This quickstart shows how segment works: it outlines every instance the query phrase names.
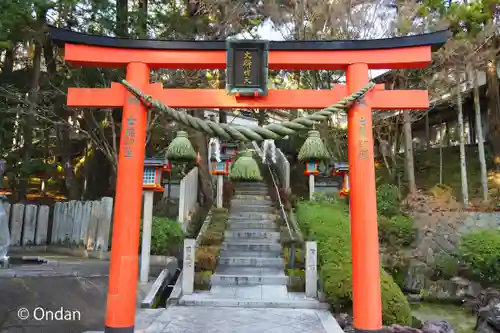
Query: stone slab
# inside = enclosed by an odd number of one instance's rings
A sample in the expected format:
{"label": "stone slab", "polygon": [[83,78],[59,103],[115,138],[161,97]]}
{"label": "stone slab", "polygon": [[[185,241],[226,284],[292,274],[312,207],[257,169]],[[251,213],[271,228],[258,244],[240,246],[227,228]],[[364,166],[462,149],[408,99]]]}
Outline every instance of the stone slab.
{"label": "stone slab", "polygon": [[48,228],[49,224],[50,207],[45,205],[38,206],[37,221],[36,231],[35,238],[35,244],[38,245],[46,245],[47,243]]}
{"label": "stone slab", "polygon": [[24,215],[23,229],[22,244],[23,246],[34,245],[35,241],[35,235],[37,220],[37,213],[38,207],[35,205],[26,205]]}

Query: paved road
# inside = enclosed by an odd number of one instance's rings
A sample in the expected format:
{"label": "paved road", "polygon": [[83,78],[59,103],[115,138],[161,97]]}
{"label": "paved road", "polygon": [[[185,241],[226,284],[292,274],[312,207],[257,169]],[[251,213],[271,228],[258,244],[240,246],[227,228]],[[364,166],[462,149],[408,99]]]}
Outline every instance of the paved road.
{"label": "paved road", "polygon": [[[331,315],[325,310],[259,308],[261,309],[248,308],[200,307],[178,306],[173,306],[169,308],[153,310],[152,309],[140,310],[136,323],[136,332],[147,333],[344,333]],[[99,333],[97,332],[86,332],[90,333]]]}
{"label": "paved road", "polygon": [[[33,277],[11,278],[0,278],[0,333],[81,333],[86,330],[103,328],[107,289],[107,277],[86,278],[80,277],[59,277]],[[56,311],[62,309],[79,312],[79,318],[76,312],[72,315],[75,320],[67,320],[61,321],[51,320],[50,311]],[[19,319],[18,311],[23,308],[28,310],[30,318],[26,320]],[[32,316],[43,317],[43,310],[47,310],[47,317],[43,320],[36,320]],[[21,316],[27,315],[25,312],[21,312]]]}
{"label": "paved road", "polygon": [[[36,265],[15,266],[11,269],[0,269],[0,333],[81,333],[88,330],[100,330],[104,325],[108,280],[109,262],[99,260],[75,258],[64,256],[56,256],[44,255],[42,256],[54,261],[50,264]],[[76,319],[63,321],[51,320],[52,312],[62,309],[69,310],[69,319]],[[26,320],[20,319],[18,315],[19,309],[28,309],[30,318]],[[48,320],[37,320],[33,319],[35,308],[37,317],[43,316],[42,309],[46,310]],[[153,276],[158,274],[162,267],[152,267],[151,272]]]}

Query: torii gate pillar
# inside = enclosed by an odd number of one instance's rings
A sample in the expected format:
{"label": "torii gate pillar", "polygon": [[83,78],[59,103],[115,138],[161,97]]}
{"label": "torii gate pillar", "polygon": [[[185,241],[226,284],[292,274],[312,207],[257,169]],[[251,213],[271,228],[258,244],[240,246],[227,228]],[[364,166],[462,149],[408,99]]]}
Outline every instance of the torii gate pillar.
{"label": "torii gate pillar", "polygon": [[[378,246],[378,230],[376,192],[372,124],[372,112],[368,97],[356,104],[348,112],[348,152],[350,184],[350,211],[351,233],[352,269],[353,299],[357,301],[352,312],[355,319],[355,328],[371,331],[382,328],[382,312],[380,284],[380,264]],[[368,65],[362,63],[348,65],[346,73],[346,81],[349,94],[356,92],[368,83],[369,77]]]}
{"label": "torii gate pillar", "polygon": [[[133,332],[136,303],[136,289],[139,263],[138,254],[140,235],[140,228],[143,175],[143,164],[145,152],[147,113],[144,105],[124,96],[121,128],[120,145],[117,174],[116,193],[114,212],[112,248],[111,252],[107,301],[106,324],[106,333],[116,333]],[[147,64],[134,62],[127,65],[126,72],[126,79],[144,88],[149,87],[150,77],[150,70]]]}

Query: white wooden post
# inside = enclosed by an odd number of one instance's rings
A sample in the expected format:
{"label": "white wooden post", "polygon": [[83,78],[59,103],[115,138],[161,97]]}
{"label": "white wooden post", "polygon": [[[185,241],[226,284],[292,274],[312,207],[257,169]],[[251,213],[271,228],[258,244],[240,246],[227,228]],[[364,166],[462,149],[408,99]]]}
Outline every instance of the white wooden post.
{"label": "white wooden post", "polygon": [[186,184],[186,176],[183,176],[185,177],[181,179],[179,186],[179,201],[178,218],[178,222],[182,224],[180,225],[184,228],[185,211],[186,191],[185,192]]}
{"label": "white wooden post", "polygon": [[196,246],[195,239],[185,239],[184,242],[183,265],[182,276],[182,285],[181,283],[182,290],[182,294],[187,295],[193,293],[194,289],[194,257]]}
{"label": "white wooden post", "polygon": [[144,191],[143,218],[142,237],[140,269],[140,283],[147,283],[149,279],[150,250],[151,246],[152,223],[153,207],[153,203],[154,191]]}
{"label": "white wooden post", "polygon": [[313,241],[307,241],[306,244],[306,261],[305,284],[305,291],[306,297],[317,297],[317,243]]}
{"label": "white wooden post", "polygon": [[309,199],[312,200],[313,200],[314,193],[315,187],[315,177],[312,173],[310,176],[309,174]]}
{"label": "white wooden post", "polygon": [[217,208],[222,208],[223,206],[223,175],[217,175]]}

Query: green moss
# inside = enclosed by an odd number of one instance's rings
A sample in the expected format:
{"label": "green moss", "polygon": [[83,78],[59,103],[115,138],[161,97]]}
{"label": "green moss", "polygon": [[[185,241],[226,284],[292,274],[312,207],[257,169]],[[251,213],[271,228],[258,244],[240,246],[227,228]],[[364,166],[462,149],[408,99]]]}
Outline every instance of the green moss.
{"label": "green moss", "polygon": [[[303,231],[309,238],[318,242],[319,269],[320,277],[329,304],[335,309],[351,306],[352,298],[352,261],[350,245],[350,227],[347,207],[342,203],[324,203],[320,201],[311,202],[303,201],[297,204],[297,217]],[[397,323],[407,325],[411,324],[411,312],[408,301],[390,275],[381,268],[381,283],[383,314],[383,320],[386,325]]]}

